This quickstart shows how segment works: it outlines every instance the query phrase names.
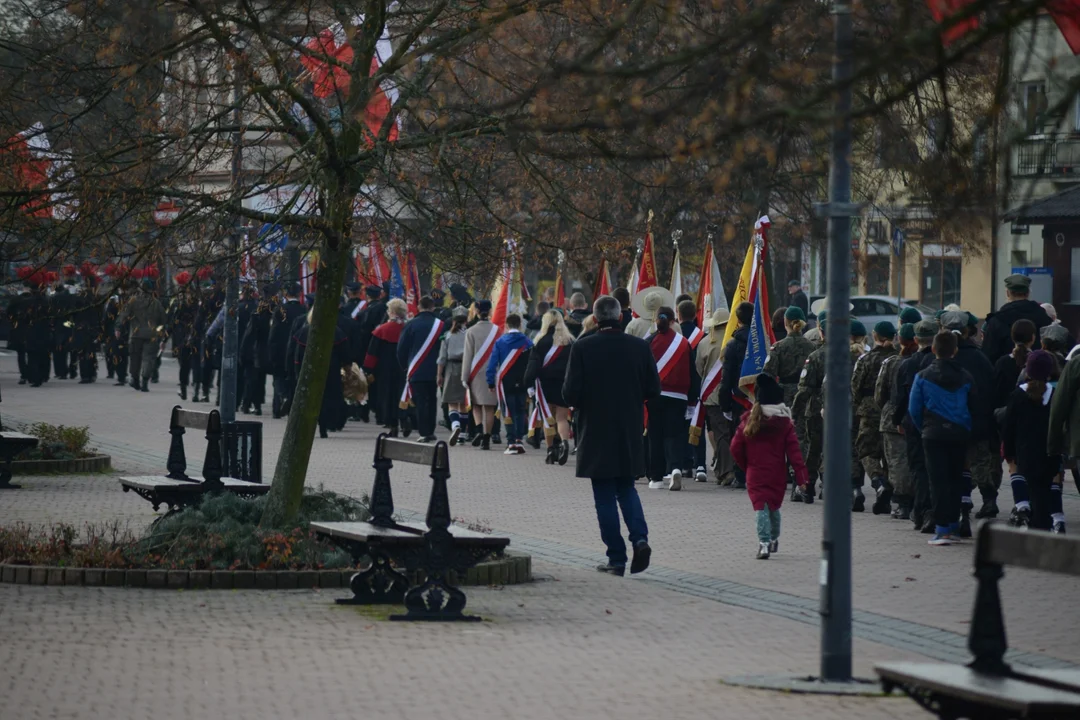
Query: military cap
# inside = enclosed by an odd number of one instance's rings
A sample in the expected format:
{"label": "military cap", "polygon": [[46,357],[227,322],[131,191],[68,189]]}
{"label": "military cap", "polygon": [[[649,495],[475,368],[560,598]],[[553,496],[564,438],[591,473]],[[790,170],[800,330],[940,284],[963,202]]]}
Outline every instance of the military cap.
{"label": "military cap", "polygon": [[789,306],[786,310],[784,316],[785,320],[794,321],[805,321],[806,319],[805,313],[797,306]]}
{"label": "military cap", "polygon": [[922,314],[916,308],[910,307],[905,307],[899,315],[899,320],[901,324],[915,324],[922,320]]}
{"label": "military cap", "polygon": [[890,321],[880,321],[874,325],[873,332],[880,337],[888,339],[894,338],[896,334],[896,328]]}
{"label": "military cap", "polygon": [[943,314],[940,319],[941,327],[947,330],[963,330],[968,324],[968,318],[966,313],[961,311],[948,311]]}
{"label": "military cap", "polygon": [[904,323],[899,330],[899,336],[901,340],[907,341],[911,341],[915,339],[915,325],[911,323]]}
{"label": "military cap", "polygon": [[850,324],[850,335],[853,337],[865,337],[867,333],[865,326],[859,319],[852,318]]}
{"label": "military cap", "polygon": [[923,338],[932,338],[939,332],[939,326],[936,321],[924,319],[915,325],[914,329],[916,337]]}
{"label": "military cap", "polygon": [[1006,277],[1004,281],[1007,290],[1025,292],[1030,289],[1031,279],[1029,276],[1018,274],[1013,274]]}

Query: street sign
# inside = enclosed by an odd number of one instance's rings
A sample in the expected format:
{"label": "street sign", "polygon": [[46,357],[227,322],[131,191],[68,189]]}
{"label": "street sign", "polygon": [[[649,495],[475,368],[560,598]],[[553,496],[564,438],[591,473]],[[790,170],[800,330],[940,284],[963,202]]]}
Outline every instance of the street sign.
{"label": "street sign", "polygon": [[162,200],[153,212],[153,218],[156,224],[161,227],[167,227],[181,214],[181,207],[172,201]]}
{"label": "street sign", "polygon": [[892,242],[894,255],[899,258],[903,256],[904,245],[905,241],[905,235],[902,229],[898,227],[894,227],[892,237]]}
{"label": "street sign", "polygon": [[1011,235],[1023,236],[1029,234],[1030,230],[1030,225],[1025,223],[1019,223],[1013,222],[1010,228]]}
{"label": "street sign", "polygon": [[270,253],[278,253],[283,251],[288,245],[289,237],[284,228],[280,225],[267,223],[261,227],[258,234],[258,238],[263,251]]}

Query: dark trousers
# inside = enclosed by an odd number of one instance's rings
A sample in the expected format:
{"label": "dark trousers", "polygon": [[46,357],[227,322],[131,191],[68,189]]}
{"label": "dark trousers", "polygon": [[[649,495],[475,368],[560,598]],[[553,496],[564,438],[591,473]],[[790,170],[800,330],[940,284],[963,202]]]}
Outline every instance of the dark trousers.
{"label": "dark trousers", "polygon": [[200,382],[201,378],[199,364],[199,357],[197,351],[187,348],[183,348],[180,353],[179,358],[179,384],[183,387],[188,387],[193,374],[196,385]]}
{"label": "dark trousers", "polygon": [[412,400],[415,405],[417,429],[421,437],[434,436],[438,409],[437,394],[437,386],[435,381],[411,381]]}
{"label": "dark trousers", "polygon": [[250,406],[261,407],[265,399],[265,395],[266,373],[256,368],[252,367],[246,371],[244,378],[244,388],[243,403],[245,407]]}
{"label": "dark trousers", "polygon": [[961,498],[965,455],[963,443],[923,439],[925,462],[928,474],[934,521],[939,533],[950,532],[959,522],[961,510]]}
{"label": "dark trousers", "polygon": [[915,514],[915,519],[919,519],[931,509],[929,478],[927,471],[922,441],[918,431],[908,423],[905,423],[905,438],[908,464],[914,490],[912,509]]}
{"label": "dark trousers", "polygon": [[276,417],[283,415],[282,409],[286,401],[291,395],[290,391],[289,374],[283,373],[274,373],[273,378],[272,414]]}
{"label": "dark trousers", "polygon": [[96,379],[97,373],[97,358],[94,350],[89,348],[78,354],[78,367],[80,379],[85,380],[92,380]]}
{"label": "dark trousers", "polygon": [[675,469],[681,469],[687,438],[685,424],[686,400],[662,396],[648,401],[649,480],[658,481]]}
{"label": "dark trousers", "polygon": [[140,377],[145,380],[149,380],[155,371],[157,360],[158,342],[148,338],[132,338],[130,342],[130,369],[133,383],[137,381]]}
{"label": "dark trousers", "polygon": [[19,374],[21,379],[27,379],[27,353],[23,350],[17,350],[17,359]]}
{"label": "dark trousers", "polygon": [[118,381],[123,382],[127,379],[129,360],[130,354],[127,345],[117,345],[112,346],[107,352],[108,357],[112,360],[116,377]]}
{"label": "dark trousers", "polygon": [[635,478],[594,478],[591,480],[596,511],[602,539],[606,546],[609,564],[616,566],[625,566],[628,558],[626,545],[622,537],[619,511],[628,528],[630,541],[633,546],[648,539],[648,530],[642,507],[635,485]]}
{"label": "dark trousers", "polygon": [[27,354],[27,379],[30,384],[39,385],[48,380],[49,372],[49,355],[48,351],[29,351]]}
{"label": "dark trousers", "polygon": [[525,391],[504,391],[507,413],[503,420],[506,427],[506,444],[519,444],[524,440],[528,426],[528,410],[527,395]]}
{"label": "dark trousers", "polygon": [[52,354],[54,376],[60,379],[67,378],[69,370],[68,365],[68,350],[56,350]]}

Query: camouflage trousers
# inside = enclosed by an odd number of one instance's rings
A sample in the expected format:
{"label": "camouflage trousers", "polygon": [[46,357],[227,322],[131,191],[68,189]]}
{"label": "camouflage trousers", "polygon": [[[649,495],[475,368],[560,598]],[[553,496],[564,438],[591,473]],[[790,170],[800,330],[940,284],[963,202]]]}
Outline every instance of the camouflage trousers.
{"label": "camouflage trousers", "polygon": [[905,436],[894,432],[881,432],[884,457],[887,468],[887,480],[896,495],[906,497],[914,497],[914,480],[909,468],[907,454],[907,442]]}
{"label": "camouflage trousers", "polygon": [[796,424],[797,435],[800,441],[800,449],[811,478],[820,476],[822,472],[824,429],[823,420],[819,413],[811,413]]}
{"label": "camouflage trousers", "polygon": [[967,448],[965,462],[965,468],[970,471],[973,483],[977,486],[984,501],[995,498],[1002,481],[1003,470],[1000,453],[995,440],[981,440],[970,443]]}
{"label": "camouflage trousers", "polygon": [[854,444],[861,467],[872,480],[876,478],[888,479],[887,471],[884,459],[882,434],[879,428],[880,424],[880,416],[865,416],[858,418],[858,429]]}

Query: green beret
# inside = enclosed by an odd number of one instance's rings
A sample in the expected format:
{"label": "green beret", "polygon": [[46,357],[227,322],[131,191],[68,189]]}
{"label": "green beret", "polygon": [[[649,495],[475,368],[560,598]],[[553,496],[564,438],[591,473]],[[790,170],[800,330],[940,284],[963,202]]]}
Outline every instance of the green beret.
{"label": "green beret", "polygon": [[797,306],[791,306],[786,309],[784,316],[785,320],[794,321],[806,321],[805,313]]}
{"label": "green beret", "polygon": [[823,327],[823,326],[826,321],[826,310],[821,310],[817,315],[817,322],[819,327]]}
{"label": "green beret", "polygon": [[922,314],[916,308],[910,307],[905,307],[899,315],[899,320],[901,324],[915,324],[922,320]]}
{"label": "green beret", "polygon": [[911,323],[904,323],[899,330],[899,336],[901,340],[912,342],[915,338],[915,325]]}
{"label": "green beret", "polygon": [[974,314],[968,312],[968,324],[967,322],[968,327],[973,327],[973,328],[978,326],[979,320]]}
{"label": "green beret", "polygon": [[888,339],[894,338],[896,334],[896,328],[890,321],[880,321],[874,325],[873,331],[877,335],[883,338]]}
{"label": "green beret", "polygon": [[865,337],[867,333],[865,326],[860,320],[852,318],[850,325],[850,335],[853,337]]}

